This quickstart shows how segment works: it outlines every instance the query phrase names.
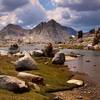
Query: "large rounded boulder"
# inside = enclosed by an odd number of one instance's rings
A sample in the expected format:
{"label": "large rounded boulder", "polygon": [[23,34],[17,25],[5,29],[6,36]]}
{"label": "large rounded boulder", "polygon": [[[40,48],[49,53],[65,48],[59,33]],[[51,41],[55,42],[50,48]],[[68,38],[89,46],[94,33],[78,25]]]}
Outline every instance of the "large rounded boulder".
{"label": "large rounded boulder", "polygon": [[15,63],[16,69],[17,70],[30,70],[37,69],[37,64],[35,60],[31,57],[29,53],[26,52],[24,57],[19,58]]}
{"label": "large rounded boulder", "polygon": [[15,77],[11,76],[4,75],[0,75],[0,88],[6,89],[10,91],[20,92],[24,92],[28,90],[28,87],[25,83],[25,82]]}
{"label": "large rounded boulder", "polygon": [[65,54],[63,53],[58,52],[58,54],[57,52],[52,60],[53,65],[54,64],[58,64],[63,65],[65,61]]}

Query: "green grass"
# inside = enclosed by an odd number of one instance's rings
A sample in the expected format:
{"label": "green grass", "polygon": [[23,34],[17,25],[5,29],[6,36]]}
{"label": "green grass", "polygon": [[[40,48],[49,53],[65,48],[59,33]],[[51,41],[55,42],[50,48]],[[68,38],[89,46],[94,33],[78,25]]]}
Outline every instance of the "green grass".
{"label": "green grass", "polygon": [[84,49],[84,45],[80,44],[76,44],[72,43],[73,44],[62,44],[59,46],[57,46],[63,49]]}
{"label": "green grass", "polygon": [[[21,94],[16,94],[12,92],[6,90],[0,89],[0,100],[53,100],[49,97],[53,97],[49,95],[47,95],[47,93],[52,92],[65,90],[74,88],[75,87],[77,86],[73,85],[66,84],[66,81],[72,77],[72,75],[69,71],[67,67],[60,65],[55,65],[51,64],[51,58],[39,57],[41,58],[37,57],[33,58],[37,61],[38,65],[38,70],[26,71],[24,72],[28,72],[34,74],[40,75],[44,78],[45,82],[45,86],[40,86],[40,91],[38,91],[34,89],[32,89],[28,92]],[[15,69],[15,67],[12,63],[11,65],[11,61],[15,61],[17,59],[13,57],[10,58],[5,56],[6,57],[0,57],[0,74],[3,74],[15,76],[17,77],[17,73],[18,73]],[[47,62],[48,62],[48,64],[44,64]]]}
{"label": "green grass", "polygon": [[0,89],[0,100],[49,100],[49,98],[38,93],[34,92],[34,90],[32,90],[29,92],[28,92],[21,94],[16,94],[12,92],[6,91],[8,90]]}

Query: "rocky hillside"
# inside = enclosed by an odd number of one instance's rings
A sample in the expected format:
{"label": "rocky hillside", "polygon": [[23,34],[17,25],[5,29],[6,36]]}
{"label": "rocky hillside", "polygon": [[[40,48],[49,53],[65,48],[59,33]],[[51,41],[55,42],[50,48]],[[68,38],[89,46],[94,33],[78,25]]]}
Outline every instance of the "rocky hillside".
{"label": "rocky hillside", "polygon": [[7,25],[7,26],[3,28],[0,32],[0,36],[4,38],[4,37],[9,36],[23,36],[28,33],[29,33],[29,30],[24,29],[18,25],[10,24]]}
{"label": "rocky hillside", "polygon": [[63,26],[58,23],[54,20],[51,20],[47,22],[42,22],[34,28],[32,29],[30,33],[32,37],[33,36],[34,36],[34,40],[38,42],[56,42],[56,43],[60,42],[64,42],[68,41],[69,37],[74,34],[76,34],[76,31],[73,29],[72,28]]}
{"label": "rocky hillside", "polygon": [[63,26],[58,23],[54,20],[51,20],[47,22],[42,22],[34,28],[29,30],[25,29],[24,29],[21,27],[17,25],[10,24],[3,28],[0,32],[0,37],[4,38],[8,36],[13,37],[15,38],[16,36],[19,37],[17,36],[21,37],[21,36],[25,37],[25,41],[27,39],[31,40],[30,39],[32,40],[29,42],[56,42],[56,43],[60,42],[64,42],[68,41],[68,40],[71,35],[75,35],[76,34],[76,30],[72,29],[73,28]]}

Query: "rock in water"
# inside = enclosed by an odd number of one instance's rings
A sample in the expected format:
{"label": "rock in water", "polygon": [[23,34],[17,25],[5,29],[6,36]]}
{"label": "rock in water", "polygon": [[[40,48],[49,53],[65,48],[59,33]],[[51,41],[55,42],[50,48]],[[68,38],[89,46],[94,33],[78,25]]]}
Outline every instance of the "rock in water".
{"label": "rock in water", "polygon": [[63,53],[58,52],[58,54],[57,52],[52,60],[53,65],[54,64],[58,64],[63,65],[65,61],[65,54]]}
{"label": "rock in water", "polygon": [[34,56],[39,57],[43,56],[44,54],[45,53],[41,50],[35,50],[33,53]]}
{"label": "rock in water", "polygon": [[19,72],[18,74],[18,78],[19,77],[26,80],[27,81],[28,81],[38,84],[44,84],[43,79],[44,78],[38,75],[34,75],[29,73],[23,72]]}
{"label": "rock in water", "polygon": [[70,52],[69,56],[73,57],[77,57],[77,54],[73,52]]}
{"label": "rock in water", "polygon": [[69,80],[66,82],[70,84],[75,84],[79,86],[81,86],[85,83],[81,80],[73,79]]}
{"label": "rock in water", "polygon": [[33,58],[29,55],[30,54],[26,52],[24,57],[18,58],[20,59],[15,62],[16,68],[16,70],[30,70],[37,69],[37,64]]}
{"label": "rock in water", "polygon": [[25,82],[15,77],[11,76],[4,75],[0,75],[0,88],[6,89],[12,91],[20,92],[24,92],[24,91],[28,90],[28,86],[25,84]]}
{"label": "rock in water", "polygon": [[14,45],[11,45],[8,51],[10,54],[14,54],[19,52],[20,50],[19,46],[16,44],[12,44]]}

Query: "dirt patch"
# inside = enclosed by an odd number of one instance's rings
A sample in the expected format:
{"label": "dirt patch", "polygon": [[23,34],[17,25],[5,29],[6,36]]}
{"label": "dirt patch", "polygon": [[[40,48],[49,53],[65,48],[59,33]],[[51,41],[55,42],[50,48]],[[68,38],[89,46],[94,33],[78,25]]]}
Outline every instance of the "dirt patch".
{"label": "dirt patch", "polygon": [[100,87],[98,87],[94,84],[96,83],[93,83],[88,79],[85,77],[83,78],[83,77],[82,75],[82,79],[84,79],[85,82],[84,86],[79,88],[74,88],[76,89],[61,92],[59,92],[53,93],[58,97],[62,99],[60,100],[100,100]]}

